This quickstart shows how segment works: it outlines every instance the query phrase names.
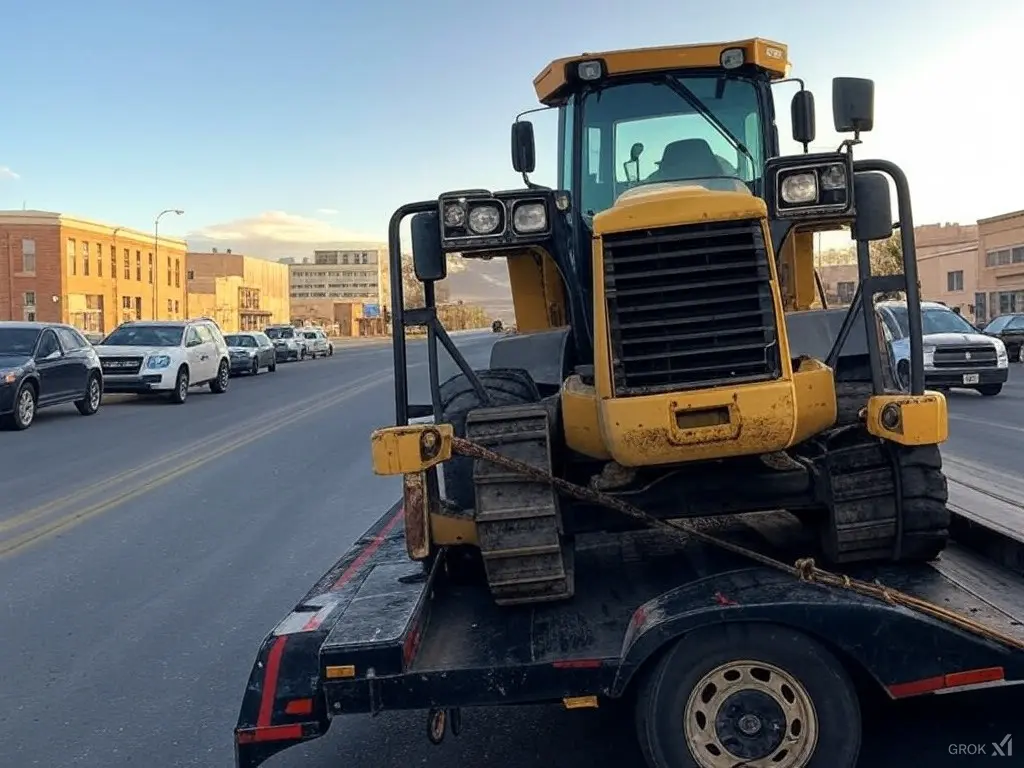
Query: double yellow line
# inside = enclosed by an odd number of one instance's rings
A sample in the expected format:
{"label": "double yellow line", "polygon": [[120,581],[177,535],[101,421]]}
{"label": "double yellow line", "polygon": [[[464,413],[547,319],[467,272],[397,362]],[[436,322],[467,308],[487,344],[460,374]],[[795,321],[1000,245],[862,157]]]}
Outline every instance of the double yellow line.
{"label": "double yellow line", "polygon": [[[0,543],[0,558],[7,557],[33,544],[158,488],[207,463],[253,443],[301,419],[335,406],[378,386],[392,378],[390,373],[384,376],[376,373],[346,383],[331,393],[321,394],[278,408],[270,419],[260,416],[254,428],[254,418],[241,425],[227,429],[187,446],[146,465],[134,468],[81,488],[69,494],[26,511],[14,517],[0,521],[0,533],[20,528],[59,512],[80,501],[109,489],[126,485],[121,491],[104,499],[45,522]],[[145,478],[160,466],[166,468],[151,477]],[[210,442],[227,440],[211,449]],[[422,367],[425,363],[416,363],[409,368]]]}

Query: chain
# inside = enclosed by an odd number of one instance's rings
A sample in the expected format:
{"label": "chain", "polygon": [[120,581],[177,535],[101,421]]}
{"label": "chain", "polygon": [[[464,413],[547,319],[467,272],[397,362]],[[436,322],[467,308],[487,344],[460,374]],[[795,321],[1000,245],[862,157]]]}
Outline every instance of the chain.
{"label": "chain", "polygon": [[877,583],[867,582],[818,568],[813,558],[801,558],[792,565],[758,552],[712,535],[680,520],[662,520],[652,516],[635,506],[611,495],[569,482],[546,471],[498,453],[464,438],[453,437],[453,451],[463,456],[490,462],[516,473],[550,485],[568,496],[608,508],[634,519],[651,528],[663,530],[676,537],[691,538],[744,557],[787,574],[803,581],[844,589],[875,599],[914,610],[975,635],[1020,650],[1024,650],[1024,641],[938,605]]}

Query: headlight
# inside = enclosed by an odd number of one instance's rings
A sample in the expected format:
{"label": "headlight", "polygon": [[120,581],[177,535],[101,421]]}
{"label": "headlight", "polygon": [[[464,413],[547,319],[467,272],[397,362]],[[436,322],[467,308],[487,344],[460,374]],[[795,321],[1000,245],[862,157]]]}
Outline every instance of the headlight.
{"label": "headlight", "polygon": [[793,205],[800,205],[813,204],[818,199],[818,188],[815,173],[796,173],[783,178],[780,189],[782,199],[785,203]]}
{"label": "headlight", "polygon": [[548,225],[546,213],[546,207],[544,203],[523,203],[516,206],[513,213],[513,229],[520,234],[528,234],[544,231]]}
{"label": "headlight", "polygon": [[160,369],[168,367],[170,364],[170,357],[166,355],[157,355],[149,358],[147,362],[147,369]]}
{"label": "headlight", "polygon": [[474,207],[469,211],[468,218],[468,225],[470,230],[474,233],[480,235],[488,235],[497,231],[501,224],[501,213],[498,207],[493,205],[482,205]]}
{"label": "headlight", "polygon": [[464,207],[457,203],[450,203],[444,206],[444,222],[447,227],[460,228],[465,226],[466,214]]}
{"label": "headlight", "polygon": [[936,347],[933,345],[923,345],[923,359],[925,367],[932,367],[934,362],[934,355]]}
{"label": "headlight", "polygon": [[19,374],[19,370],[7,370],[0,372],[0,383],[5,384],[11,384],[16,382]]}
{"label": "headlight", "polygon": [[1009,362],[1008,355],[1005,345],[1002,340],[993,338],[993,342],[997,353],[997,367],[1003,368],[1004,367],[1008,367]]}

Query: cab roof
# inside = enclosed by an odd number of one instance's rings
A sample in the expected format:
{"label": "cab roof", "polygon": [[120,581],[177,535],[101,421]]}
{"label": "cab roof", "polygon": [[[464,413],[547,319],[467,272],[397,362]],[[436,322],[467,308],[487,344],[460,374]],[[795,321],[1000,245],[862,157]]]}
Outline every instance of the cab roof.
{"label": "cab roof", "polygon": [[771,80],[787,77],[789,69],[788,46],[761,37],[737,41],[620,50],[596,53],[585,53],[555,60],[533,79],[538,100],[547,106],[557,105],[566,97],[570,83],[567,75],[571,65],[586,61],[603,60],[608,78],[624,75],[646,72],[719,67],[722,51],[741,47],[744,51],[746,63],[768,73]]}

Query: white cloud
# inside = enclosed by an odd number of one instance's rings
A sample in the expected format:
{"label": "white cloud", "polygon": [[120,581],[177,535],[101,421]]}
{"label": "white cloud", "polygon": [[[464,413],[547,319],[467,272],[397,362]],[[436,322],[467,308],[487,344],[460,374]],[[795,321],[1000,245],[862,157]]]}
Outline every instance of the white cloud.
{"label": "white cloud", "polygon": [[252,217],[207,226],[188,234],[187,239],[190,248],[194,250],[207,250],[214,247],[221,249],[230,248],[238,253],[265,258],[308,255],[315,249],[337,247],[341,244],[379,244],[384,238],[347,230],[325,221],[279,211],[268,211]]}
{"label": "white cloud", "polygon": [[326,216],[334,216],[338,215],[339,211],[337,209],[329,208],[318,208],[315,213]]}
{"label": "white cloud", "polygon": [[0,166],[0,179],[7,179],[16,180],[20,179],[20,175],[7,166]]}

